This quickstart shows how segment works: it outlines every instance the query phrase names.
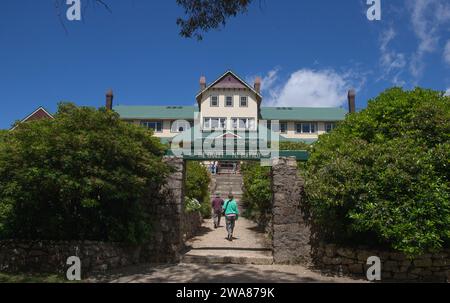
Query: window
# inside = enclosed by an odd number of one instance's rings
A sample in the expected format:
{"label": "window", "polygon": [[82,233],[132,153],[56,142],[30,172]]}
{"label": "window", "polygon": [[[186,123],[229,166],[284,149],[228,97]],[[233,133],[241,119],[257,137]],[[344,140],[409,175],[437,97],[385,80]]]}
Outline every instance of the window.
{"label": "window", "polygon": [[218,107],[219,105],[218,97],[216,96],[211,96],[211,102],[210,106],[213,107]]}
{"label": "window", "polygon": [[204,122],[203,127],[205,129],[226,129],[227,119],[225,118],[220,118],[210,117],[206,117],[208,118],[204,118]]}
{"label": "window", "polygon": [[296,126],[296,133],[309,134],[311,134],[316,133],[317,129],[317,124],[315,123],[297,123]]}
{"label": "window", "polygon": [[280,122],[279,127],[280,125],[280,132],[284,134],[288,133],[287,132],[287,128],[288,128],[287,122]]}
{"label": "window", "polygon": [[234,106],[233,101],[233,97],[231,96],[226,96],[226,100],[225,105],[227,107],[232,107]]}
{"label": "window", "polygon": [[191,127],[190,123],[187,121],[177,120],[179,121],[175,121],[172,123],[171,132],[175,133],[180,132],[184,132],[185,130],[189,130]]}
{"label": "window", "polygon": [[240,107],[248,107],[248,101],[247,97],[241,97],[240,100]]}
{"label": "window", "polygon": [[156,132],[162,132],[162,121],[143,121],[142,120],[141,125],[150,129],[152,129]]}
{"label": "window", "polygon": [[335,130],[336,124],[337,123],[325,123],[325,129],[327,133],[331,132],[334,128]]}
{"label": "window", "polygon": [[253,118],[232,118],[232,128],[235,129],[252,130],[256,130],[255,119]]}

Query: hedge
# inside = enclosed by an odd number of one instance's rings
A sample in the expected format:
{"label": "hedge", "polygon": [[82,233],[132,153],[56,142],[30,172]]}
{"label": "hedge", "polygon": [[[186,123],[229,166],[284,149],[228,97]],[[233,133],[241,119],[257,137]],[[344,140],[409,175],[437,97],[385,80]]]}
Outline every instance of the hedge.
{"label": "hedge", "polygon": [[359,243],[387,246],[413,256],[429,251],[435,251],[447,246],[450,238],[450,185],[449,181],[450,143],[450,98],[445,96],[440,92],[418,88],[411,91],[405,91],[399,88],[394,88],[386,91],[369,103],[367,109],[359,113],[351,114],[331,134],[323,135],[315,145],[307,165],[305,190],[308,203],[315,222],[324,237],[338,242]]}

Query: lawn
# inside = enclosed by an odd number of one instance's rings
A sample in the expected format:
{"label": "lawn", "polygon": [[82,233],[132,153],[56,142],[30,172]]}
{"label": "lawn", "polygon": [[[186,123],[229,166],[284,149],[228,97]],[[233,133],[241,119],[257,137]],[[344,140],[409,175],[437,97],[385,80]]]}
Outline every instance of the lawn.
{"label": "lawn", "polygon": [[16,274],[12,274],[4,273],[0,272],[0,283],[67,283],[69,282],[64,276],[55,274],[32,274],[26,273]]}

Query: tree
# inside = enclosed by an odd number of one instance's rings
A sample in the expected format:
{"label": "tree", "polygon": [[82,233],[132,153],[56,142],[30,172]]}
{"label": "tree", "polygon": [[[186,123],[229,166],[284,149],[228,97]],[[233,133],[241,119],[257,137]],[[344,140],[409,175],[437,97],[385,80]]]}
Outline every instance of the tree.
{"label": "tree", "polygon": [[194,199],[200,202],[201,206],[200,210],[204,218],[207,218],[211,216],[211,206],[210,199],[209,186],[211,179],[209,174],[207,168],[198,162],[194,161],[189,161],[186,166],[185,191],[186,200],[187,202],[191,199]]}
{"label": "tree", "polygon": [[245,12],[252,0],[214,0],[210,1],[206,0],[177,0],[177,3],[185,9],[186,19],[178,18],[177,23],[181,27],[180,35],[187,38],[194,37],[200,40],[203,38],[201,32],[207,32],[212,29],[216,29],[226,24],[227,19],[241,13]]}
{"label": "tree", "polygon": [[149,236],[151,225],[149,204],[158,202],[159,188],[164,182],[168,169],[162,160],[164,148],[150,130],[121,121],[117,113],[104,109],[80,108],[70,104],[61,104],[54,120],[46,119],[22,123],[6,137],[5,143],[0,144],[0,238],[38,239],[45,240],[94,240],[117,241],[135,243],[145,241]]}
{"label": "tree", "polygon": [[[237,15],[246,12],[248,7],[252,0],[176,0],[177,4],[185,10],[185,18],[178,18],[176,21],[180,28],[180,34],[182,37],[189,38],[194,37],[201,41],[203,37],[201,32],[207,32],[212,29],[217,29],[221,26],[224,26],[229,18]],[[67,33],[67,30],[63,21],[63,13],[61,8],[65,6],[65,0],[54,0],[54,4],[60,21]],[[87,0],[85,7],[96,4],[104,7],[107,11],[112,12],[112,9],[109,5],[107,0]]]}
{"label": "tree", "polygon": [[322,136],[314,146],[310,159],[307,164],[305,191],[313,220],[320,228],[323,237],[340,242],[386,245],[411,255],[417,255],[427,251],[434,251],[448,245],[450,237],[450,181],[449,177],[450,141],[450,98],[445,96],[440,92],[418,88],[412,91],[404,91],[398,87],[384,92],[368,104],[368,108],[360,113],[350,115],[332,133]]}

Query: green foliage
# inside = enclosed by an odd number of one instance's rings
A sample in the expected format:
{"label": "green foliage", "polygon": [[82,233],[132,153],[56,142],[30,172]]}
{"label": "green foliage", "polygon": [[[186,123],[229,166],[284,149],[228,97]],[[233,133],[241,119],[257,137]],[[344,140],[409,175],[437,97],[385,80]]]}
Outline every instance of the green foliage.
{"label": "green foliage", "polygon": [[225,24],[229,18],[245,11],[251,2],[251,0],[225,0],[213,1],[191,0],[177,0],[177,4],[184,8],[187,19],[179,18],[177,20],[177,24],[181,27],[180,34],[181,36],[186,38],[195,37],[199,40],[202,40],[202,32],[207,32],[211,29],[216,29]]}
{"label": "green foliage", "polygon": [[313,217],[324,235],[329,239],[350,243],[361,243],[386,245],[410,255],[417,255],[427,251],[438,250],[447,244],[450,238],[450,185],[449,181],[450,141],[450,98],[444,97],[442,93],[418,88],[412,91],[404,91],[398,87],[384,92],[374,100],[370,101],[367,109],[360,113],[352,114],[330,134],[323,135],[315,145],[310,159],[307,164],[305,191]]}
{"label": "green foliage", "polygon": [[9,132],[8,130],[0,130],[0,144],[4,141],[5,141],[7,136]]}
{"label": "green foliage", "polygon": [[186,204],[185,208],[187,213],[195,212],[197,211],[201,211],[202,207],[201,203],[196,199],[194,198],[186,198]]}
{"label": "green foliage", "polygon": [[265,224],[271,212],[271,197],[272,199],[271,185],[270,168],[261,166],[258,162],[246,162],[241,168],[244,183],[243,190],[243,203],[246,209],[244,216],[256,221],[261,224]]}
{"label": "green foliage", "polygon": [[61,104],[54,120],[47,119],[24,123],[8,135],[5,142],[0,145],[0,238],[40,239],[45,240],[93,240],[116,241],[135,243],[141,242],[148,237],[150,230],[149,214],[145,207],[149,201],[149,197],[156,197],[160,186],[164,181],[168,168],[161,160],[164,150],[158,139],[152,136],[152,131],[120,121],[118,114],[104,109],[79,108],[71,104]]}
{"label": "green foliage", "polygon": [[187,161],[186,171],[185,196],[188,197],[187,201],[189,201],[189,198],[193,198],[200,202],[201,206],[200,210],[203,217],[208,219],[211,215],[212,210],[210,200],[209,185],[211,180],[208,171],[206,167],[195,161]]}

